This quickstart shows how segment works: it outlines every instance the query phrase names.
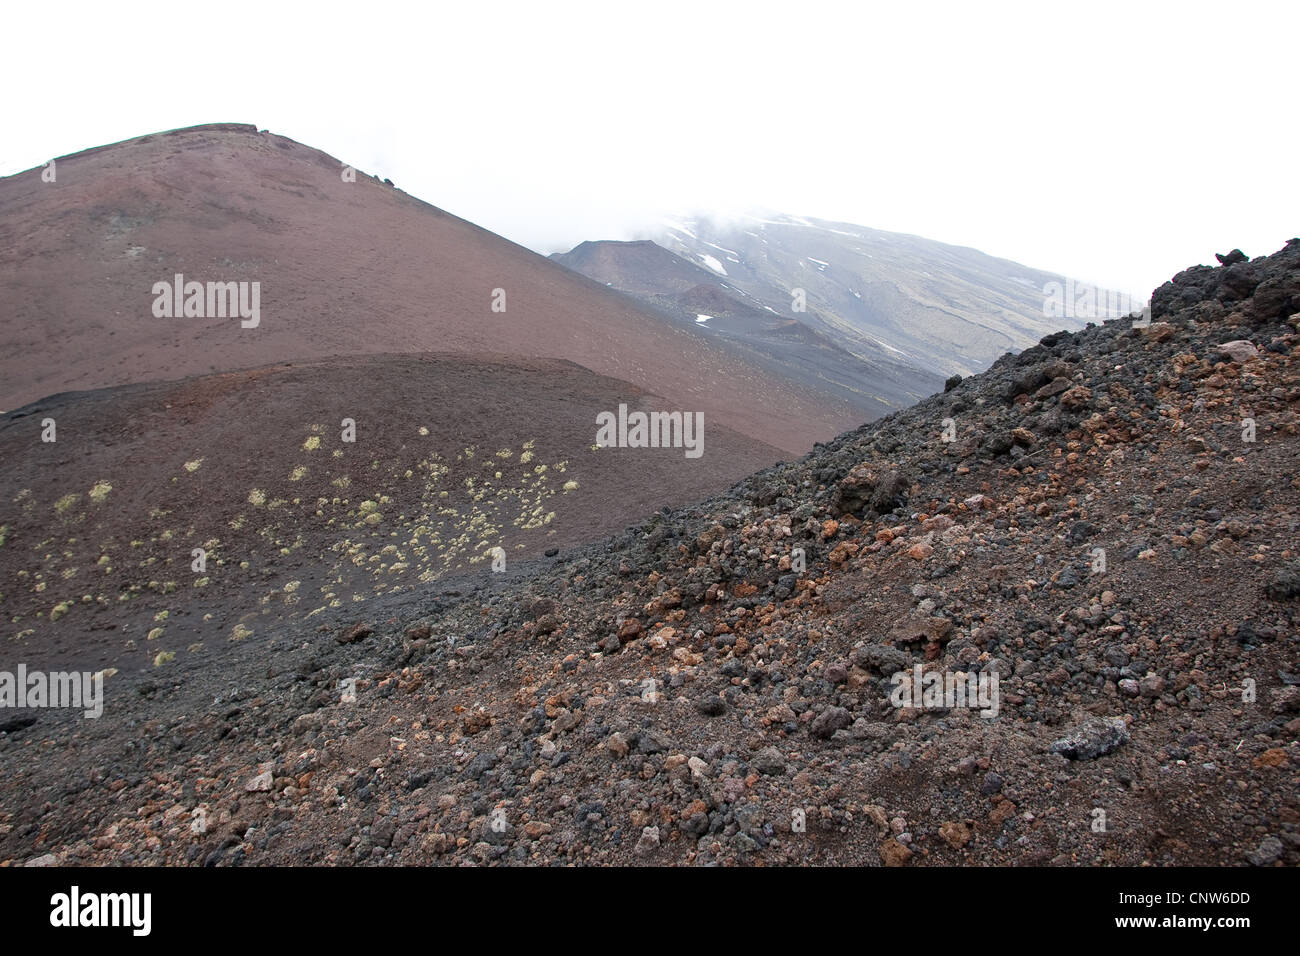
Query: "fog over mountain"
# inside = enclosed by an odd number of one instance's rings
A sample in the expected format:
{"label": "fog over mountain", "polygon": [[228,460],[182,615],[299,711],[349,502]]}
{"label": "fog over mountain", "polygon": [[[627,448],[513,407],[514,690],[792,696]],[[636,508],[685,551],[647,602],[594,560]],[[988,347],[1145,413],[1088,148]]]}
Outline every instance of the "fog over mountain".
{"label": "fog over mountain", "polygon": [[[1300,190],[1278,190],[1300,149],[1300,129],[1278,120],[1272,91],[1287,89],[1300,8],[1288,2],[1252,5],[1249,15],[1227,16],[1211,2],[1097,3],[1087,10],[1024,3],[840,4],[798,10],[722,0],[660,4],[654,10],[568,1],[553,9],[520,4],[405,9],[391,16],[299,15],[293,6],[232,0],[221,8],[229,21],[259,24],[249,41],[223,53],[224,70],[185,70],[143,97],[122,97],[112,84],[81,81],[77,70],[52,69],[40,43],[14,43],[0,63],[0,79],[17,89],[39,77],[39,95],[10,97],[0,152],[0,176],[27,169],[90,145],[214,121],[252,122],[378,174],[439,207],[549,256],[592,238],[629,239],[673,211],[717,215],[761,205],[793,214],[930,237],[1142,296],[1191,262],[1210,262],[1225,242],[1249,250],[1279,249],[1300,217]],[[59,32],[58,62],[89,64],[105,50],[139,43],[142,23],[165,22],[175,36],[200,37],[210,26],[202,12],[147,1],[125,16],[111,7],[86,5]],[[45,37],[51,25],[39,6],[12,9],[9,36]]]}

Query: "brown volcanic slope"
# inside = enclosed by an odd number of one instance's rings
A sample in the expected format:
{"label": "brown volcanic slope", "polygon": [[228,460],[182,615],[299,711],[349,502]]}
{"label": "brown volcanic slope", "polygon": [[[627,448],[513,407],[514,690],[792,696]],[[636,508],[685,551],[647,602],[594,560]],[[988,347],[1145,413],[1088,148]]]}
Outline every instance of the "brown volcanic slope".
{"label": "brown volcanic slope", "polygon": [[[424,351],[491,352],[566,359],[663,396],[675,405],[794,452],[862,420],[848,404],[786,380],[513,243],[358,172],[354,183],[343,182],[341,162],[305,145],[243,125],[218,124],[150,135],[58,159],[56,183],[44,183],[36,169],[0,180],[0,295],[5,349],[0,358],[0,407],[15,407],[49,394],[338,355]],[[237,319],[157,319],[152,314],[152,285],[179,273],[191,281],[261,281],[261,325],[244,330]],[[491,311],[494,288],[506,291],[506,312]]]}
{"label": "brown volcanic slope", "polygon": [[[505,551],[506,571],[619,530],[656,509],[712,492],[781,457],[778,450],[706,421],[703,456],[690,460],[677,449],[593,448],[595,414],[624,402],[632,408],[662,408],[663,399],[566,362],[465,356],[400,355],[324,361],[52,397],[0,418],[0,604],[7,625],[0,671],[17,665],[153,671],[158,652],[177,654],[176,667],[213,666],[215,653],[260,653],[263,638],[299,618],[319,623],[362,612],[373,598],[401,593],[433,594],[470,576],[491,578],[491,548]],[[46,417],[57,421],[57,441],[39,440]],[[203,572],[191,569],[193,548],[208,552]],[[355,442],[342,441],[342,419],[355,420]]]}

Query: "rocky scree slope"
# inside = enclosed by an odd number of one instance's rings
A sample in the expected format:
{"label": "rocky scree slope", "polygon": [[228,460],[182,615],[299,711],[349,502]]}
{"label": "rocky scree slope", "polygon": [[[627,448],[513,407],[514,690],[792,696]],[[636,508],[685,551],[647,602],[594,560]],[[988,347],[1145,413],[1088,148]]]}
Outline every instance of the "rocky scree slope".
{"label": "rocky scree slope", "polygon": [[[1297,772],[1300,479],[1295,468],[1300,412],[1300,239],[1271,257],[1187,270],[1155,293],[1150,327],[1122,320],[1057,335],[912,408],[844,435],[694,508],[658,514],[606,544],[567,554],[530,574],[452,598],[390,605],[390,616],[333,633],[287,632],[274,659],[249,662],[217,688],[153,687],[71,738],[15,733],[0,743],[5,783],[0,853],[15,861],[102,863],[428,863],[1296,865],[1300,860]],[[892,707],[889,674],[914,667],[999,674],[1000,714]],[[358,678],[354,703],[339,699],[343,678]],[[793,569],[794,548],[804,549],[806,571]]]}

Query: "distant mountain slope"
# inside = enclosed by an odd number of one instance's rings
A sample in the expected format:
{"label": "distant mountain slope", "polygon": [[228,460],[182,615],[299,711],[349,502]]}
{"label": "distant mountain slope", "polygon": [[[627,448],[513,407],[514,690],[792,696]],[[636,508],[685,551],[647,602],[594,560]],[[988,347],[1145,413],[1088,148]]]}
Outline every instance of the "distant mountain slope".
{"label": "distant mountain slope", "polygon": [[830,389],[835,396],[855,404],[868,419],[911,404],[941,388],[942,378],[882,354],[865,358],[852,354],[824,332],[794,316],[779,314],[771,307],[761,307],[713,271],[690,262],[649,240],[631,242],[587,241],[568,252],[553,254],[550,258],[594,280],[624,292],[686,326],[693,327],[777,372],[813,387]]}
{"label": "distant mountain slope", "polygon": [[[317,150],[251,126],[219,124],[150,135],[60,158],[50,183],[38,168],[0,180],[0,408],[11,408],[63,390],[96,388],[341,355],[400,352],[490,352],[565,359],[654,393],[681,409],[703,411],[709,419],[796,453],[863,420],[859,408],[782,377],[550,261],[362,173],[345,182],[343,163]],[[153,285],[178,275],[197,282],[260,282],[260,321],[256,328],[242,328],[238,318],[157,318]]]}
{"label": "distant mountain slope", "polygon": [[[662,230],[648,238],[716,275],[752,306],[799,318],[831,336],[840,345],[867,360],[883,356],[932,374],[967,374],[987,368],[1003,352],[1027,348],[1052,331],[1083,328],[1084,320],[1044,316],[1045,286],[1066,278],[963,247],[854,225],[778,214],[767,214],[724,222],[687,218],[666,223]],[[807,312],[792,312],[794,289],[805,291]]]}

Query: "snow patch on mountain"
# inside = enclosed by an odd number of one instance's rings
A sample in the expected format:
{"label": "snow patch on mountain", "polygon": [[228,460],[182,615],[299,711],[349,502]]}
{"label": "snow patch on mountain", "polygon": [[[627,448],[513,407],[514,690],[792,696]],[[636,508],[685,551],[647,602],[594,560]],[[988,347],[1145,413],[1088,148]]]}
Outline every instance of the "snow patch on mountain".
{"label": "snow patch on mountain", "polygon": [[718,274],[724,276],[729,275],[719,260],[708,254],[700,253],[696,255],[706,266]]}

